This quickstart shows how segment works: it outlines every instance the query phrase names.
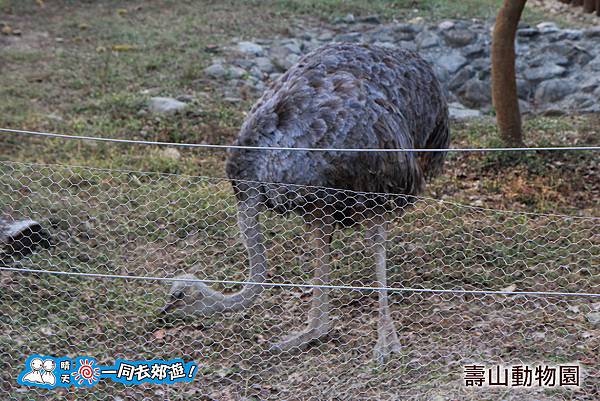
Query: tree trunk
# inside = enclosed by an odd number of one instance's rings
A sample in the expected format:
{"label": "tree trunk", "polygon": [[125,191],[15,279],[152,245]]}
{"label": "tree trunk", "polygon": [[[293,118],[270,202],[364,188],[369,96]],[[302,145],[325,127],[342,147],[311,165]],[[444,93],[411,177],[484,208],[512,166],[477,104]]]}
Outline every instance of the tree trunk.
{"label": "tree trunk", "polygon": [[523,144],[521,117],[518,100],[515,67],[515,38],[518,25],[526,0],[504,0],[504,3],[497,16],[493,34],[491,59],[492,63],[492,93],[493,103],[496,110],[497,122],[501,137],[508,146],[519,146]]}
{"label": "tree trunk", "polygon": [[587,13],[592,13],[595,11],[596,1],[597,0],[585,0],[584,3],[584,11]]}

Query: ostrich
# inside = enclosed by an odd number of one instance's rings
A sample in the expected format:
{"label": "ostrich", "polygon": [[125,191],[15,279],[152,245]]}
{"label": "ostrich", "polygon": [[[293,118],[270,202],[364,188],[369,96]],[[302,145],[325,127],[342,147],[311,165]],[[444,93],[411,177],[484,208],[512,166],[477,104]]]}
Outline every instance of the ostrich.
{"label": "ostrich", "polygon": [[[260,210],[300,214],[312,235],[311,244],[315,254],[314,285],[311,306],[306,329],[289,335],[271,347],[275,351],[290,351],[304,348],[312,341],[326,336],[331,329],[329,291],[324,285],[330,281],[329,246],[335,228],[364,224],[367,240],[373,245],[377,287],[386,287],[386,215],[401,212],[411,203],[412,196],[421,192],[426,178],[440,172],[445,153],[374,152],[304,151],[231,149],[225,166],[238,202],[238,223],[248,254],[250,269],[249,281],[266,282],[267,261],[259,217]],[[253,107],[242,126],[235,145],[296,148],[445,148],[449,145],[448,113],[445,96],[430,66],[414,52],[360,44],[328,44],[304,56],[269,88]],[[228,311],[240,310],[250,306],[264,288],[260,285],[246,284],[239,292],[225,295],[198,281],[177,281],[172,286],[167,311],[175,308],[203,316]],[[378,337],[374,350],[375,359],[382,361],[401,348],[389,310],[387,292],[380,289],[378,293],[379,303]],[[391,202],[382,193],[405,194]]]}

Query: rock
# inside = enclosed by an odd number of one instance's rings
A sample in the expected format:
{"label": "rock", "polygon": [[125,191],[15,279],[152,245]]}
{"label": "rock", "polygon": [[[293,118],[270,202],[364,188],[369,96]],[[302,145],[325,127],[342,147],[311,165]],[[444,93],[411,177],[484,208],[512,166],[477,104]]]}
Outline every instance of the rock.
{"label": "rock", "polygon": [[473,78],[466,83],[461,90],[459,94],[463,101],[463,103],[470,107],[476,108],[480,108],[489,105],[491,101],[491,89],[489,84],[477,78]]}
{"label": "rock", "polygon": [[532,95],[532,86],[528,80],[517,78],[517,93],[519,98],[528,100]]}
{"label": "rock", "polygon": [[156,114],[163,114],[170,115],[174,114],[183,110],[187,107],[186,103],[179,101],[173,98],[165,97],[152,97],[149,102],[149,111]]}
{"label": "rock", "polygon": [[295,39],[290,39],[292,40],[286,40],[281,42],[281,44],[284,48],[288,50],[288,52],[294,54],[298,54],[298,55],[302,53],[301,44],[302,43]]}
{"label": "rock", "polygon": [[518,29],[517,34],[518,37],[527,38],[531,38],[539,35],[540,33],[539,29],[533,28],[524,28],[522,29]]}
{"label": "rock", "polygon": [[600,312],[591,312],[586,315],[586,318],[588,322],[595,326],[600,326]]}
{"label": "rock", "polygon": [[223,65],[221,64],[214,64],[204,69],[204,73],[209,76],[215,78],[221,78],[226,76],[227,75],[227,71]]}
{"label": "rock", "polygon": [[417,45],[412,41],[400,41],[397,46],[408,50],[415,51],[417,50]]}
{"label": "rock", "polygon": [[419,49],[427,49],[433,47],[439,46],[440,41],[439,37],[434,33],[430,31],[423,31],[416,36],[415,40],[416,44]]}
{"label": "rock", "polygon": [[373,43],[373,45],[374,45],[385,48],[393,49],[397,49],[397,47],[394,43],[388,42],[378,42],[380,41]]}
{"label": "rock", "polygon": [[449,115],[451,119],[459,121],[481,117],[482,115],[481,111],[466,108],[465,106],[458,102],[454,102],[449,104]]}
{"label": "rock", "polygon": [[393,27],[393,28],[396,32],[407,33],[416,33],[421,32],[423,28],[422,25],[418,25],[407,23],[396,23]]}
{"label": "rock", "polygon": [[591,29],[586,29],[584,32],[584,36],[587,38],[600,38],[600,28],[589,28]]}
{"label": "rock", "polygon": [[443,36],[447,44],[453,47],[463,47],[468,45],[472,43],[476,39],[477,35],[473,32],[469,30],[465,29],[451,29],[443,32]]}
{"label": "rock", "polygon": [[161,157],[175,160],[179,160],[181,158],[181,154],[176,148],[170,147],[168,147],[161,150],[160,155]]}
{"label": "rock", "polygon": [[562,99],[576,90],[576,87],[570,79],[552,79],[541,83],[537,88],[535,92],[535,100],[537,104],[552,103]]}
{"label": "rock", "polygon": [[227,72],[227,76],[230,78],[237,79],[241,78],[248,73],[247,72],[244,68],[243,68],[235,66],[230,66]]}
{"label": "rock", "polygon": [[274,66],[270,59],[266,57],[258,57],[254,60],[259,70],[267,74],[273,72],[275,67]]}
{"label": "rock", "polygon": [[47,231],[43,229],[42,225],[37,221],[29,219],[15,219],[8,216],[4,217],[0,217],[0,260],[7,258],[22,257],[32,253],[40,246],[48,249],[51,245],[50,240],[50,236]]}
{"label": "rock", "polygon": [[468,60],[459,53],[457,52],[453,52],[448,54],[443,55],[437,59],[436,64],[445,67],[450,74],[454,74],[455,73],[468,63]]}
{"label": "rock", "polygon": [[464,55],[470,59],[472,59],[480,57],[485,55],[486,53],[486,49],[482,46],[479,44],[473,44],[463,47],[461,50]]}
{"label": "rock", "polygon": [[352,43],[360,42],[362,38],[362,34],[359,32],[352,32],[348,33],[340,34],[334,37],[334,41],[339,42],[354,42]]}
{"label": "rock", "polygon": [[239,52],[246,54],[258,56],[262,56],[264,52],[264,50],[262,46],[258,44],[252,42],[246,41],[241,41],[243,42],[239,42],[237,47]]}
{"label": "rock", "polygon": [[438,28],[441,32],[442,31],[448,30],[454,28],[455,24],[453,21],[446,20],[438,24]]}
{"label": "rock", "polygon": [[542,22],[536,25],[536,26],[540,33],[544,34],[555,33],[560,31],[560,29],[556,23],[552,22]]}
{"label": "rock", "polygon": [[344,22],[349,23],[353,23],[355,22],[355,18],[353,14],[352,13],[348,13],[343,19]]}
{"label": "rock", "polygon": [[600,77],[596,76],[590,76],[583,80],[584,81],[579,82],[579,90],[584,93],[593,93],[596,89],[596,88],[600,87]]}
{"label": "rock", "polygon": [[593,112],[597,109],[596,105],[598,100],[591,95],[587,94],[576,93],[567,98],[563,103],[567,109],[572,110],[576,110],[579,112],[585,111],[589,112]]}
{"label": "rock", "polygon": [[566,70],[564,67],[559,66],[555,64],[547,64],[540,67],[531,68],[525,71],[524,75],[527,80],[534,81],[541,81],[550,79],[558,77],[564,74]]}
{"label": "rock", "polygon": [[326,32],[322,32],[317,38],[317,40],[322,41],[331,41],[334,36],[334,34],[330,31],[324,31]]}
{"label": "rock", "polygon": [[454,77],[453,76],[448,84],[448,88],[452,91],[455,91],[462,87],[465,83],[475,75],[475,71],[469,66],[467,66],[459,71]]}
{"label": "rock", "polygon": [[363,17],[357,19],[358,22],[368,24],[381,24],[381,20],[380,19],[377,15],[372,15]]}
{"label": "rock", "polygon": [[576,29],[567,29],[560,31],[560,32],[557,37],[558,40],[571,40],[576,41],[582,39],[584,35],[582,30]]}
{"label": "rock", "polygon": [[585,70],[597,72],[600,72],[600,56],[597,56],[596,58],[591,61],[585,66]]}
{"label": "rock", "polygon": [[194,99],[195,98],[191,95],[183,94],[185,95],[181,95],[177,96],[176,100],[186,103],[189,103],[193,101]]}

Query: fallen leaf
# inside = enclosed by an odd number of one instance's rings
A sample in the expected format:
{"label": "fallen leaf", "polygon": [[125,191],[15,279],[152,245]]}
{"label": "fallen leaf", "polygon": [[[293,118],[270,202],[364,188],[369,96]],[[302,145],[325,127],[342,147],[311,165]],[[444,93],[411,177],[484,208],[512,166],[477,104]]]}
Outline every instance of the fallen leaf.
{"label": "fallen leaf", "polygon": [[160,339],[164,338],[166,333],[164,329],[160,329],[153,333],[153,335],[156,339]]}
{"label": "fallen leaf", "polygon": [[128,51],[132,51],[137,49],[137,47],[133,45],[125,44],[118,44],[116,45],[112,45],[111,48],[114,51],[121,52]]}

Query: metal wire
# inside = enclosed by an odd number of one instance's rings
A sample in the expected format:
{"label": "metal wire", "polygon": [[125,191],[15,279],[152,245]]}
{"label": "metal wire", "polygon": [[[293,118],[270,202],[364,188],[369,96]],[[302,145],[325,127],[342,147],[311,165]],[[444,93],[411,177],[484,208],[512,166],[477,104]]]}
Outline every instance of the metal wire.
{"label": "metal wire", "polygon": [[596,151],[600,150],[600,146],[536,147],[513,147],[483,148],[455,148],[441,149],[437,148],[429,149],[382,149],[360,148],[319,148],[291,147],[267,147],[232,145],[206,144],[200,144],[168,142],[136,140],[61,134],[4,128],[0,128],[0,132],[12,133],[46,137],[79,140],[85,140],[118,143],[180,147],[214,149],[235,149],[258,150],[285,151],[309,151],[332,152],[400,152],[420,153],[453,152],[505,152],[509,151],[513,152],[532,151]]}
{"label": "metal wire", "polygon": [[392,287],[360,286],[326,285],[266,282],[226,280],[196,279],[176,277],[164,277],[121,275],[73,272],[23,268],[17,268],[6,266],[0,266],[0,270],[17,272],[22,273],[29,273],[63,275],[81,277],[117,279],[161,281],[195,283],[241,285],[249,285],[265,287],[300,288],[310,289],[314,288],[340,290],[365,291],[416,292],[414,293],[446,293],[461,294],[494,295],[549,296],[582,297],[600,297],[600,293],[542,292],[544,291],[487,291],[483,290],[443,289]]}
{"label": "metal wire", "polygon": [[[316,206],[322,217],[331,216],[349,205],[364,206],[358,226],[337,230],[326,247],[319,227],[305,224],[300,216],[261,211],[259,221],[245,220],[228,179],[47,164],[0,161],[0,201],[4,218],[36,220],[49,244],[36,241],[32,232],[0,237],[0,392],[8,400],[80,398],[101,400],[208,399],[314,400],[481,399],[510,399],[505,389],[466,389],[462,381],[463,365],[479,362],[487,366],[567,361],[586,367],[581,390],[555,389],[549,399],[597,400],[600,396],[600,367],[594,363],[599,345],[594,317],[600,310],[600,218],[497,210],[416,196],[409,206],[405,195],[371,193],[277,183],[259,183],[269,192],[272,207],[302,200]],[[194,383],[171,386],[141,386],[99,385],[83,393],[71,388],[61,393],[18,386],[15,380],[27,354],[91,356],[109,367],[116,359],[137,360],[143,357],[196,360],[203,371]],[[303,329],[314,314],[313,303],[323,299],[328,296],[331,331],[292,352],[273,352],[294,330]],[[388,355],[382,365],[377,358],[381,335],[378,317],[385,312],[383,294],[402,350]],[[244,309],[219,309],[217,301],[206,302],[211,291],[233,294],[245,288]],[[261,230],[268,267],[264,275],[247,273],[260,247],[252,230]],[[541,399],[539,389],[520,389],[514,399]],[[385,241],[371,230],[374,221],[384,221],[389,227]],[[384,260],[387,279],[382,285],[376,273]],[[325,265],[331,267],[331,273],[316,279]],[[261,288],[260,294],[247,288]]]}

